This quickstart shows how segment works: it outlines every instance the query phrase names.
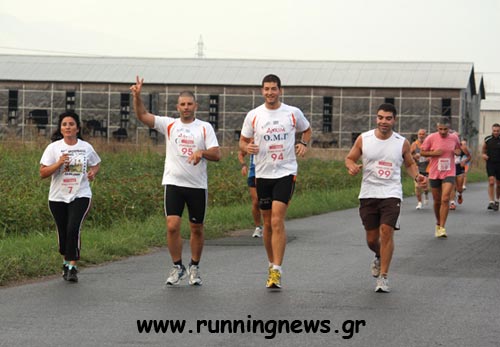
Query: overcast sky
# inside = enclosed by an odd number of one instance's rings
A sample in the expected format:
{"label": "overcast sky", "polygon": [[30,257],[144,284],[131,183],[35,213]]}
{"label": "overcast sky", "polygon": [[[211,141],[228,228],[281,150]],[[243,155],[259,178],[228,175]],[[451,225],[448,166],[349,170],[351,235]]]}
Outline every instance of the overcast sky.
{"label": "overcast sky", "polygon": [[198,50],[197,44],[201,35],[203,42],[203,54],[208,58],[290,59],[295,60],[335,60],[432,61],[473,62],[476,72],[484,73],[487,92],[500,92],[500,0],[411,0],[257,0],[249,1],[227,0],[142,0],[138,1],[122,0],[0,0],[0,54],[61,54],[105,56],[168,57],[196,57]]}

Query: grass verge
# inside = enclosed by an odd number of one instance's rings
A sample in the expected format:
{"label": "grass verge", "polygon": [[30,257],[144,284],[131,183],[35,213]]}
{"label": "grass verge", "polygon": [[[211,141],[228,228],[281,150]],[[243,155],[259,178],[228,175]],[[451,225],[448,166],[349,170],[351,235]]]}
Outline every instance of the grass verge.
{"label": "grass verge", "polygon": [[[109,227],[83,227],[82,238],[82,256],[79,266],[89,266],[119,259],[129,256],[148,253],[153,247],[163,247],[165,243],[165,221],[162,215],[154,215],[141,222],[122,219]],[[62,261],[57,249],[57,237],[55,233],[34,233],[27,235],[13,235],[0,240],[0,286],[15,283],[21,281],[59,273]],[[294,196],[287,215],[289,219],[300,218],[343,209],[356,207],[359,203],[357,198],[359,187],[334,191],[326,190],[309,191]],[[249,203],[239,205],[225,206],[216,206],[208,209],[205,228],[205,235],[207,239],[222,237],[234,230],[251,228],[252,222]],[[476,171],[469,174],[468,182],[484,181],[486,177],[483,172]],[[413,183],[411,179],[405,178],[403,186],[405,195],[413,195]],[[189,237],[187,218],[183,218],[182,233],[184,239]]]}

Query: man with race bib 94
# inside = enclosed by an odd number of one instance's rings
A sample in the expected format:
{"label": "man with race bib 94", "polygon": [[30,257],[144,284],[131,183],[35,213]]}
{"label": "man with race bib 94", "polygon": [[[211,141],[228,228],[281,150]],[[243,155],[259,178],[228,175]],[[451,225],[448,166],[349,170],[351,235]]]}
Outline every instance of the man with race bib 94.
{"label": "man with race bib 94", "polygon": [[[306,152],[308,143],[311,139],[312,131],[309,123],[300,109],[285,104],[280,101],[281,89],[281,82],[278,76],[270,74],[264,77],[261,90],[265,103],[247,113],[243,123],[239,145],[241,150],[254,156],[255,162],[257,195],[264,222],[263,239],[269,262],[267,288],[281,288],[281,268],[284,256],[286,244],[285,217],[288,205],[294,190],[297,168],[296,154],[302,157]],[[302,133],[301,140],[295,145],[295,133]]]}

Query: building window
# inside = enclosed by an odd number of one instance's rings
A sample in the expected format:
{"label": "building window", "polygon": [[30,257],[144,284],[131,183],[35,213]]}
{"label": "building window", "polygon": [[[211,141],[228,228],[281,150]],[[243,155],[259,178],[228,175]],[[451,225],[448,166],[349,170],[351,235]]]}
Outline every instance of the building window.
{"label": "building window", "polygon": [[235,130],[234,133],[234,141],[237,141],[237,143],[240,139],[241,134],[241,130]]}
{"label": "building window", "polygon": [[218,107],[219,103],[219,95],[210,95],[209,100],[209,118],[208,120],[209,122],[213,127],[216,132],[218,129],[218,119],[219,111]]}
{"label": "building window", "polygon": [[75,91],[67,91],[66,94],[66,110],[69,111],[75,111],[75,107],[76,95]]}
{"label": "building window", "polygon": [[355,132],[351,133],[351,142],[353,146],[354,144],[356,140],[356,139],[362,134],[358,132]]}
{"label": "building window", "polygon": [[149,110],[152,114],[157,115],[159,115],[159,94],[157,93],[151,93],[153,94],[149,94]]}
{"label": "building window", "polygon": [[121,93],[120,102],[120,128],[128,128],[128,125],[130,113],[130,94],[128,93]]}
{"label": "building window", "polygon": [[8,123],[11,124],[16,124],[18,108],[18,90],[9,90],[8,109]]}
{"label": "building window", "polygon": [[396,98],[386,97],[384,102],[388,104],[391,104],[395,106],[395,99]]}
{"label": "building window", "polygon": [[333,101],[333,97],[328,97],[324,96],[323,99],[323,133],[328,133],[332,132],[332,119]]}
{"label": "building window", "polygon": [[451,106],[451,99],[449,98],[443,98],[442,101],[442,108],[441,115],[444,117],[451,118],[452,113]]}

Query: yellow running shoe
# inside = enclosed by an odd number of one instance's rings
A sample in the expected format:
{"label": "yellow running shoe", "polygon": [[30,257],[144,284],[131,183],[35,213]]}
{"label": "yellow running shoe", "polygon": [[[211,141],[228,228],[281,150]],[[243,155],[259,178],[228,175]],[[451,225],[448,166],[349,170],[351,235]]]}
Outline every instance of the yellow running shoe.
{"label": "yellow running shoe", "polygon": [[447,238],[446,229],[442,227],[440,227],[439,236],[437,237],[442,238]]}
{"label": "yellow running shoe", "polygon": [[435,227],[435,237],[438,238],[440,237],[440,227],[441,226],[437,225]]}
{"label": "yellow running shoe", "polygon": [[266,287],[269,288],[281,288],[281,274],[279,270],[275,269],[271,269],[269,272],[268,281],[267,279]]}

